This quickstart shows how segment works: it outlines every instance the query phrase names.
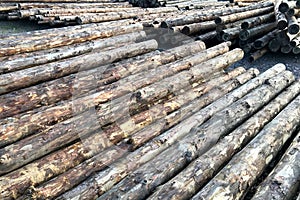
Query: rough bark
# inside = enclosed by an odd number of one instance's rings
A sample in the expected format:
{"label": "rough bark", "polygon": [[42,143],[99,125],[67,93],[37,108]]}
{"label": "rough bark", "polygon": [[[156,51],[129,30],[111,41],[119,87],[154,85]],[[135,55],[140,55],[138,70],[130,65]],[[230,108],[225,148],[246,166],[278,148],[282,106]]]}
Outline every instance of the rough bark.
{"label": "rough bark", "polygon": [[196,195],[191,199],[207,198],[214,196],[215,198],[232,199],[241,199],[249,187],[251,186],[258,176],[260,176],[265,168],[277,154],[280,149],[296,129],[299,124],[300,110],[300,96],[299,96],[294,100],[280,113],[269,123],[259,133],[243,150],[233,157],[229,163]]}
{"label": "rough bark", "polygon": [[230,160],[232,156],[247,144],[250,140],[256,136],[258,132],[284,108],[292,99],[300,93],[300,82],[298,81],[273,100],[261,110],[236,129],[219,141],[214,147],[191,163],[188,167],[166,183],[158,188],[148,199],[189,199],[207,182],[211,179],[226,162]]}
{"label": "rough bark", "polygon": [[254,43],[254,48],[256,49],[260,49],[268,45],[268,44],[272,39],[276,37],[276,35],[279,30],[277,29],[274,30],[268,33],[260,38],[255,40]]}
{"label": "rough bark", "polygon": [[247,29],[252,28],[258,25],[265,23],[271,22],[275,20],[275,16],[274,13],[271,13],[267,14],[255,17],[249,19],[245,19],[241,24],[241,28],[243,29]]}
{"label": "rough bark", "polygon": [[214,115],[206,122],[200,126],[193,127],[187,135],[182,138],[179,142],[173,145],[147,163],[140,167],[98,199],[112,199],[116,198],[129,199],[141,199],[145,198],[158,186],[179,172],[189,163],[215,145],[220,138],[224,136],[267,103],[289,84],[294,78],[291,72],[287,73],[285,72],[269,80],[269,85],[263,85],[223,110]]}
{"label": "rough bark", "polygon": [[285,153],[278,164],[275,167],[268,177],[260,184],[255,194],[252,199],[256,200],[271,199],[291,199],[297,193],[297,189],[300,183],[300,167],[299,169],[300,163],[300,133],[298,133],[291,144],[289,148]]}
{"label": "rough bark", "polygon": [[265,54],[269,52],[269,49],[268,48],[265,48],[258,50],[251,54],[249,60],[251,62],[252,62],[260,58],[265,55]]}
{"label": "rough bark", "polygon": [[[108,190],[115,184],[128,175],[132,171],[142,164],[150,160],[165,149],[177,141],[186,134],[194,126],[202,123],[211,117],[215,113],[229,105],[233,102],[242,97],[250,91],[260,85],[266,80],[284,70],[286,66],[279,64],[268,70],[256,78],[255,78],[229,94],[217,100],[213,103],[192,116],[183,121],[178,125],[171,129],[163,133],[149,143],[145,144],[142,148],[137,151],[135,151],[127,157],[110,166],[110,168],[94,176],[69,192],[68,192],[57,199],[74,199],[79,198],[86,199],[95,198]],[[245,79],[245,75],[237,78],[239,84],[244,84],[249,77]],[[149,127],[149,130],[157,130],[153,127]],[[129,159],[132,165],[127,165]],[[228,84],[226,88],[224,85],[224,89],[228,88]],[[174,117],[176,117],[176,113],[174,113]],[[219,95],[219,92],[214,93]],[[159,126],[159,123],[154,125]],[[164,122],[162,126],[164,126]],[[158,135],[161,131],[159,131]]]}
{"label": "rough bark", "polygon": [[144,49],[156,49],[158,44],[155,40],[151,40],[143,42],[137,43],[125,46],[108,51],[100,52],[93,52],[88,54],[82,55],[66,60],[59,61],[18,71],[6,74],[0,75],[0,87],[1,85],[0,94],[8,93],[15,90],[33,85],[38,83],[42,81],[46,81],[68,75],[76,72],[98,67],[102,65],[108,64],[120,59],[130,57],[139,53],[145,53]]}
{"label": "rough bark", "polygon": [[142,24],[132,24],[132,25],[112,27],[109,28],[101,26],[99,30],[95,29],[98,27],[93,27],[94,29],[85,32],[81,30],[77,33],[75,31],[70,33],[66,35],[62,33],[50,38],[46,39],[41,39],[37,40],[34,37],[30,39],[30,41],[26,40],[22,43],[16,43],[15,45],[5,46],[0,48],[0,56],[6,56],[21,53],[47,49],[57,47],[83,42],[94,39],[99,38],[104,38],[127,33],[143,29]]}
{"label": "rough bark", "polygon": [[222,24],[231,23],[239,20],[244,19],[251,17],[253,17],[259,15],[267,14],[274,10],[274,7],[272,6],[269,7],[256,9],[248,11],[237,13],[234,14],[221,16],[215,19],[215,23],[218,24]]}
{"label": "rough bark", "polygon": [[248,40],[250,38],[254,37],[268,33],[276,28],[276,24],[274,23],[267,23],[269,24],[265,24],[252,28],[253,29],[242,30],[239,35],[239,38],[242,40]]}
{"label": "rough bark", "polygon": [[76,56],[86,53],[90,52],[96,49],[101,49],[119,44],[140,40],[146,37],[146,33],[142,31],[140,32],[135,32],[123,35],[113,37],[105,39],[94,40],[78,44],[70,45],[62,47],[52,49],[29,53],[23,54],[19,54],[7,57],[7,59],[0,62],[0,74],[6,73],[23,69],[38,65],[44,64]]}
{"label": "rough bark", "polygon": [[[202,86],[190,90],[180,95],[175,97],[167,102],[153,107],[148,111],[143,112],[134,116],[130,119],[122,124],[120,124],[120,127],[124,127],[123,130],[118,130],[112,133],[106,134],[108,139],[110,140],[108,143],[113,144],[125,137],[128,136],[137,131],[159,119],[167,116],[171,112],[178,109],[190,101],[196,98],[202,94],[210,91],[214,84],[215,85],[219,85],[220,83],[240,74],[242,69],[237,69],[237,70],[232,72],[232,73],[210,82],[212,85]],[[82,181],[88,176],[99,169],[93,166],[101,166],[97,157],[101,157],[103,153],[98,147],[98,152],[101,152],[96,157],[86,161],[76,168],[72,169],[56,178],[38,187],[32,192],[32,196],[40,198],[44,198],[53,197],[58,195],[70,189]],[[86,139],[92,141],[96,141],[102,143],[106,143],[108,142],[103,141],[103,136],[99,135],[100,136],[93,136]],[[140,146],[152,138],[149,138],[145,140],[136,141],[137,146]],[[69,180],[70,177],[72,177],[72,183],[65,184],[63,180]],[[131,149],[136,149],[136,146],[131,146]],[[73,173],[77,174],[75,179]],[[130,124],[130,126],[123,126],[127,124]],[[94,165],[89,164],[94,161]]]}

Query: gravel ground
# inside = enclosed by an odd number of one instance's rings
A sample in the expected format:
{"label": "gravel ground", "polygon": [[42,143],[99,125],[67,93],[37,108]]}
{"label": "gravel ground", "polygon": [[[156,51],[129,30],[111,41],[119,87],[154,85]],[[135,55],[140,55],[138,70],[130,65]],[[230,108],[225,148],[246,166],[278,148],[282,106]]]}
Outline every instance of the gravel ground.
{"label": "gravel ground", "polygon": [[[262,72],[266,70],[274,65],[278,63],[282,63],[286,65],[288,70],[292,71],[298,79],[299,77],[300,79],[300,55],[287,54],[277,53],[268,53],[268,54],[257,60],[251,63],[248,60],[249,55],[246,55],[244,59],[230,67],[229,69],[240,66],[244,66],[247,69],[253,67],[257,68]],[[27,31],[38,30],[49,28],[48,26],[37,25],[36,23],[28,21],[29,20],[20,20],[18,21],[0,21],[0,36],[9,34],[14,33]]]}
{"label": "gravel ground", "polygon": [[268,53],[259,59],[253,62],[249,62],[248,60],[250,55],[246,55],[244,59],[231,66],[231,68],[242,66],[243,66],[247,69],[251,68],[252,67],[257,68],[260,72],[264,72],[264,71],[278,63],[282,63],[285,64],[288,70],[292,71],[297,78],[300,78],[300,55],[289,54],[275,53]]}

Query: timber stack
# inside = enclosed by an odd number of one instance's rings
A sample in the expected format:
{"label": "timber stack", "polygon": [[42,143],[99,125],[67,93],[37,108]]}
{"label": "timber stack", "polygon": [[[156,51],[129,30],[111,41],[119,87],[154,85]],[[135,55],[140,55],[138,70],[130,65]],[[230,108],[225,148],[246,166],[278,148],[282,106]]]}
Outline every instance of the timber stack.
{"label": "timber stack", "polygon": [[[0,36],[0,200],[51,199],[64,200],[91,199],[177,199],[250,199],[295,198],[299,195],[300,173],[299,165],[300,145],[300,81],[282,64],[276,64],[263,73],[254,68],[247,69],[240,67],[228,71],[230,66],[243,58],[244,50],[234,47],[234,37],[226,41],[221,40],[214,44],[177,33],[187,26],[193,30],[201,30],[198,26],[207,28],[207,32],[213,31],[219,35],[217,21],[221,21],[223,31],[241,23],[241,19],[256,17],[259,22],[252,19],[248,25],[267,32],[274,31],[269,23],[277,19],[273,11],[276,7],[273,3],[261,2],[244,6],[232,5],[201,12],[194,10],[181,11],[173,7],[153,8],[142,11],[153,13],[142,17],[140,21],[129,18],[21,33]],[[255,30],[244,34],[252,38],[257,36]],[[199,31],[189,35],[199,38]],[[167,9],[172,17],[164,15]],[[157,28],[164,25],[167,29]]]}

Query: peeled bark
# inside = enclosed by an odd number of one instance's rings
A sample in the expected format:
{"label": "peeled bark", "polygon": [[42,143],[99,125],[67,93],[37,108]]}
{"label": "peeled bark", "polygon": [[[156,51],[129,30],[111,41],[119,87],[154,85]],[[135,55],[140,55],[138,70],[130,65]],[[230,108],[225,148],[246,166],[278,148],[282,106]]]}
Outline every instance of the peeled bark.
{"label": "peeled bark", "polygon": [[280,161],[275,167],[268,177],[260,184],[255,194],[252,199],[254,200],[275,199],[291,199],[297,192],[300,182],[300,167],[299,169],[300,163],[300,131],[291,144],[289,148],[283,156]]}
{"label": "peeled bark", "polygon": [[99,199],[112,199],[116,198],[127,199],[141,199],[145,198],[158,186],[166,181],[171,177],[180,172],[183,168],[197,157],[205,152],[217,143],[219,139],[229,133],[234,128],[249,117],[267,103],[289,84],[294,78],[291,72],[287,73],[285,72],[269,80],[268,85],[263,85],[223,110],[214,115],[206,122],[202,126],[198,125],[192,128],[189,133],[185,136],[177,143],[173,145],[144,165],[136,170],[106,193]]}
{"label": "peeled bark", "polygon": [[137,55],[137,52],[142,53],[145,51],[142,49],[156,49],[158,44],[155,40],[151,40],[143,42],[137,43],[107,51],[101,52],[93,52],[89,54],[79,56],[65,60],[55,62],[46,64],[42,66],[38,66],[6,74],[0,75],[0,87],[1,85],[0,94],[8,93],[15,90],[33,85],[38,83],[42,81],[46,81],[58,78],[67,75],[80,71],[86,70],[110,63],[116,60],[123,58],[130,57],[133,55]]}
{"label": "peeled bark", "polygon": [[[92,177],[77,187],[58,198],[59,199],[69,199],[84,198],[88,199],[95,198],[108,190],[115,184],[128,175],[132,171],[142,164],[147,162],[168,147],[173,144],[186,134],[193,126],[201,124],[208,119],[214,114],[232,103],[263,83],[266,80],[284,70],[286,66],[279,64],[268,70],[261,75],[238,88],[229,94],[217,100],[213,103],[192,116],[183,121],[178,125],[160,135],[151,142],[146,144],[140,149],[128,155],[128,157],[124,158],[118,162],[110,166],[110,168]],[[249,77],[246,79],[241,77],[237,77],[238,83],[243,84]],[[155,130],[154,127],[149,127],[149,130]],[[127,165],[129,159],[132,165]],[[224,90],[229,87],[224,86]],[[95,188],[99,188],[96,191]],[[218,94],[219,92],[214,93]]]}
{"label": "peeled bark", "polygon": [[[232,156],[247,144],[250,140],[256,136],[259,131],[289,103],[300,93],[300,82],[298,81],[273,100],[261,110],[236,129],[222,139],[211,149],[191,163],[190,165],[177,175],[166,183],[158,188],[148,199],[172,199],[176,200],[183,199],[189,199],[207,182],[211,179],[226,162],[230,160]],[[269,197],[264,199],[270,199]]]}
{"label": "peeled bark", "polygon": [[196,195],[191,199],[207,198],[214,196],[215,198],[232,199],[241,199],[247,190],[262,173],[265,168],[277,154],[278,152],[287,140],[297,128],[299,124],[300,114],[300,96],[299,96],[294,100],[280,113],[269,123],[258,134],[246,147],[233,157],[227,165]]}

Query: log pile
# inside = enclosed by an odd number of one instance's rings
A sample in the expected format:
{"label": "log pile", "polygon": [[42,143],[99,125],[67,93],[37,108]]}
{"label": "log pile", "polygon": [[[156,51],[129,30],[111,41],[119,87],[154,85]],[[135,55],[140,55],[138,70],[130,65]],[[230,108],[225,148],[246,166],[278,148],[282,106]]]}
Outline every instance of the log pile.
{"label": "log pile", "polygon": [[[211,199],[241,199],[245,198],[264,199],[280,198],[285,199],[297,198],[300,178],[299,165],[300,94],[300,81],[282,64],[277,64],[261,74],[256,68],[246,69],[239,67],[232,70],[226,69],[244,57],[244,51],[233,44],[243,45],[241,41],[252,41],[253,45],[261,47],[262,55],[272,38],[289,30],[278,31],[277,15],[272,12],[278,8],[269,2],[259,2],[241,6],[216,6],[207,11],[195,10],[179,11],[171,7],[142,10],[152,14],[141,17],[140,21],[132,19],[123,19],[0,36],[0,199],[56,199],[60,200],[81,199]],[[130,7],[125,3],[113,3],[87,0],[78,6],[86,6],[91,3],[112,5],[104,8],[142,9]],[[20,2],[24,6],[40,5],[56,7],[55,0],[47,5],[43,2]],[[208,42],[207,34],[213,32],[212,36],[221,39],[215,44]],[[181,32],[201,39],[196,41],[177,32]],[[7,8],[2,10],[15,10],[14,3],[10,3],[11,8],[6,4]],[[67,3],[60,3],[64,10],[68,9]],[[288,24],[295,24],[293,18]],[[168,29],[158,29],[159,25]],[[297,47],[299,41],[294,38]],[[168,10],[172,15],[166,16]]]}

